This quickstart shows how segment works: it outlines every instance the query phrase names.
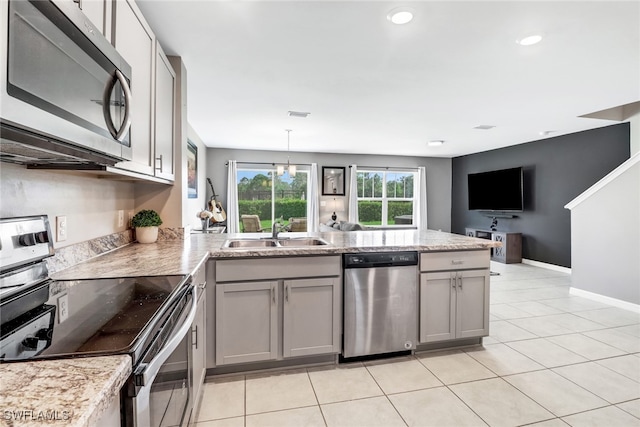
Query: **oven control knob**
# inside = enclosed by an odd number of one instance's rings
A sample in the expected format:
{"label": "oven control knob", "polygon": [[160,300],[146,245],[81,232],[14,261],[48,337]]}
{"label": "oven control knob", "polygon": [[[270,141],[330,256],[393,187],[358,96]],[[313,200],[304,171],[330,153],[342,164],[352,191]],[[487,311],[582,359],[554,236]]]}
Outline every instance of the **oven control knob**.
{"label": "oven control knob", "polygon": [[35,233],[30,233],[26,234],[23,234],[18,237],[18,241],[21,246],[34,246],[37,242]]}
{"label": "oven control knob", "polygon": [[24,234],[18,237],[18,241],[21,246],[33,246],[39,243],[45,243],[49,242],[49,238],[47,233],[44,231],[40,231],[42,232]]}
{"label": "oven control knob", "polygon": [[34,336],[28,336],[23,339],[22,344],[23,348],[27,350],[36,350],[38,346],[40,339]]}
{"label": "oven control knob", "polygon": [[45,243],[49,242],[49,237],[47,232],[46,231],[42,231],[34,234],[37,242],[40,243]]}
{"label": "oven control knob", "polygon": [[42,328],[33,335],[26,336],[22,341],[22,346],[24,350],[31,351],[35,351],[40,348],[44,348],[51,338],[53,333],[52,329],[48,328]]}

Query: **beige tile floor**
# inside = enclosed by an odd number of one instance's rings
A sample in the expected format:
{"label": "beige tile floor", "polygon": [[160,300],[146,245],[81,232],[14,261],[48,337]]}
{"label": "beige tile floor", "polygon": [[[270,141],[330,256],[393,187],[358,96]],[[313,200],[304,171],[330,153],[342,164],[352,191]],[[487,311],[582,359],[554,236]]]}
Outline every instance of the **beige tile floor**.
{"label": "beige tile floor", "polygon": [[375,426],[513,426],[528,425],[544,427],[567,426],[640,426],[640,314],[568,294],[572,277],[563,273],[522,264],[508,265],[492,263],[492,270],[501,273],[491,278],[491,336],[484,339],[483,345],[465,349],[423,353],[411,356],[335,366],[209,379],[205,384],[202,403],[196,419],[198,427]]}

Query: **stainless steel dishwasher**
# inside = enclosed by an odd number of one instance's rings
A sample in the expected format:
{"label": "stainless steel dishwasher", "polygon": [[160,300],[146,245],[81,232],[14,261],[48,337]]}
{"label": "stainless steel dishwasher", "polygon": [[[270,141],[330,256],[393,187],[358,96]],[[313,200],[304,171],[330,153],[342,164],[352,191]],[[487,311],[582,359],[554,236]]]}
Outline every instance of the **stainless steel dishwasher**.
{"label": "stainless steel dishwasher", "polygon": [[344,334],[343,357],[347,358],[416,349],[418,317],[418,256],[417,252],[390,252],[386,253],[343,254],[344,278]]}

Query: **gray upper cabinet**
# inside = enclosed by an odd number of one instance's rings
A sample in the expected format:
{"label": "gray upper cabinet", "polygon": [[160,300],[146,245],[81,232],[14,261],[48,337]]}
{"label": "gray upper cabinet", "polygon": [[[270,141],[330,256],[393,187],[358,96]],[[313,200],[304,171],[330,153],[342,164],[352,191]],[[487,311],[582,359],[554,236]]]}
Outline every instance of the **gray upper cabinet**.
{"label": "gray upper cabinet", "polygon": [[156,50],[156,55],[155,102],[155,130],[154,134],[155,160],[155,176],[173,181],[175,177],[174,164],[174,107],[176,84],[176,75],[159,43],[157,43]]}
{"label": "gray upper cabinet", "polygon": [[277,358],[277,316],[278,282],[274,281],[225,284],[216,284],[216,365],[271,360]]}
{"label": "gray upper cabinet", "polygon": [[131,132],[132,160],[118,163],[115,167],[148,175],[153,175],[155,166],[152,142],[153,118],[153,107],[154,103],[153,88],[155,56],[155,36],[135,3],[129,0],[118,0],[114,3],[115,29],[113,36],[115,47],[132,68],[132,77],[131,86],[133,98],[131,116]]}
{"label": "gray upper cabinet", "polygon": [[111,42],[111,12],[112,2],[108,0],[66,0],[66,1],[75,3],[80,8],[84,14],[99,31]]}
{"label": "gray upper cabinet", "polygon": [[316,279],[284,280],[283,330],[283,357],[301,356],[332,353],[340,352],[340,288],[338,278],[320,278]]}

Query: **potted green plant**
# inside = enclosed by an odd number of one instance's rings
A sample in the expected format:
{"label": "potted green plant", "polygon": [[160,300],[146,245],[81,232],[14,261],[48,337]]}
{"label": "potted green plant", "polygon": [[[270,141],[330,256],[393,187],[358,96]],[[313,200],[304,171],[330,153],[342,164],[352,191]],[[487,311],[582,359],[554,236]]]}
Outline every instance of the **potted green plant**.
{"label": "potted green plant", "polygon": [[139,243],[153,243],[157,241],[158,231],[158,226],[162,225],[162,220],[157,212],[153,210],[142,210],[133,216],[131,224],[136,230],[136,238]]}

